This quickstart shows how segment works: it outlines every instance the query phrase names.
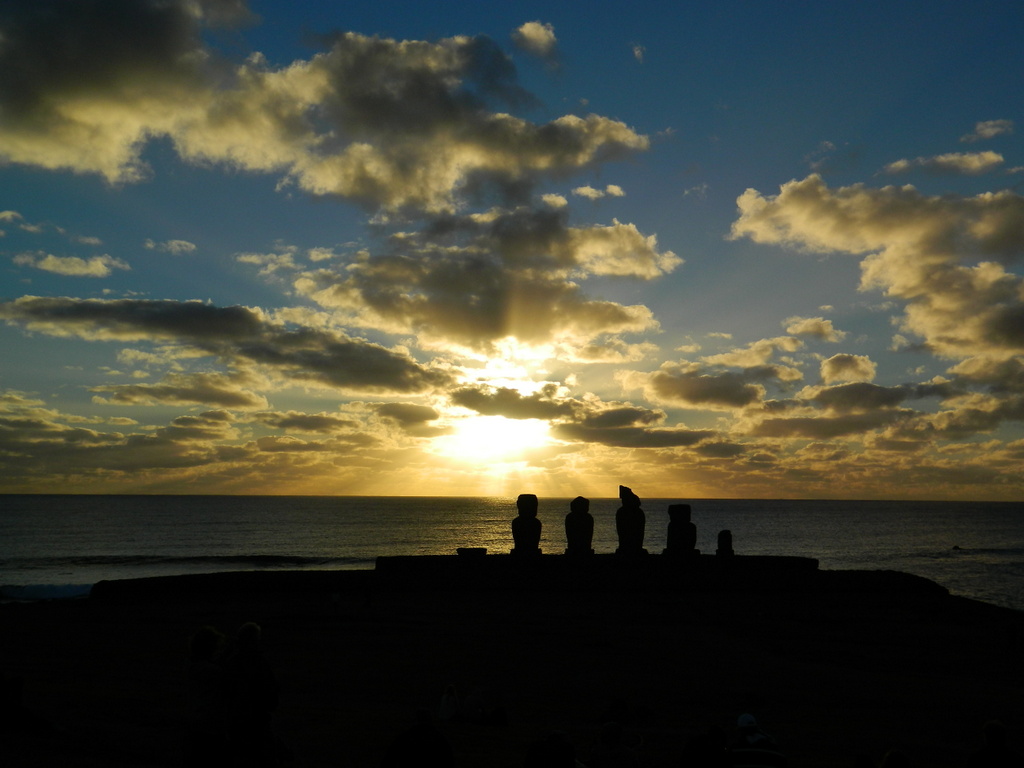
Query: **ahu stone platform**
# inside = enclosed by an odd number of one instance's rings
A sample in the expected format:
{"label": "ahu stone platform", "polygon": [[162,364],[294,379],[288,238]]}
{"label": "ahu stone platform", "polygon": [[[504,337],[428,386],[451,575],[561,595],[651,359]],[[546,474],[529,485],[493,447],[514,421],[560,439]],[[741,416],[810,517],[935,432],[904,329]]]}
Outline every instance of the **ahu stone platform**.
{"label": "ahu stone platform", "polygon": [[378,589],[437,590],[521,590],[525,591],[566,590],[572,591],[745,589],[750,590],[794,588],[813,580],[818,568],[818,560],[804,557],[750,556],[732,555],[727,557],[695,554],[684,557],[657,555],[624,556],[616,554],[595,554],[587,556],[483,554],[478,550],[464,550],[454,556],[383,556],[376,559],[373,586]]}

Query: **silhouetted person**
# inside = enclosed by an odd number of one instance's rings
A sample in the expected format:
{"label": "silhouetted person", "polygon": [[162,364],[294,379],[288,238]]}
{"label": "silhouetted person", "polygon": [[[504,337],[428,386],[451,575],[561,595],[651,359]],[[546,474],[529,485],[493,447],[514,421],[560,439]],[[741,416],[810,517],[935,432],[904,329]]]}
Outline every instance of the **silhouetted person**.
{"label": "silhouetted person", "polygon": [[184,766],[207,766],[221,768],[227,761],[227,732],[225,720],[227,701],[226,678],[220,659],[225,637],[213,627],[206,626],[195,632],[190,639],[188,664],[186,670],[186,692],[183,747]]}
{"label": "silhouetted person", "polygon": [[514,544],[512,555],[533,555],[540,554],[539,543],[542,525],[537,517],[538,509],[538,500],[535,494],[520,494],[517,499],[518,516],[512,522],[512,529]]}
{"label": "silhouetted person", "polygon": [[1024,758],[1017,752],[1008,746],[1006,730],[1002,723],[996,721],[992,721],[985,724],[982,729],[982,734],[984,745],[969,756],[968,764],[969,768],[1024,768]]}
{"label": "silhouetted person", "polygon": [[691,508],[689,504],[673,504],[668,507],[669,522],[667,528],[666,547],[662,554],[678,557],[692,556],[700,553],[695,549],[697,532],[696,527],[691,520]]}
{"label": "silhouetted person", "polygon": [[280,688],[275,675],[260,647],[262,631],[258,624],[250,622],[241,626],[237,632],[235,645],[225,662],[228,702],[227,722],[229,742],[237,763],[246,766],[275,766],[282,756],[280,748],[274,737],[272,726],[272,715],[278,705]]}
{"label": "silhouetted person", "polygon": [[719,556],[730,556],[734,555],[732,534],[730,530],[722,530],[718,533],[716,555]]}
{"label": "silhouetted person", "polygon": [[616,554],[631,555],[646,554],[643,544],[646,518],[641,506],[641,500],[629,488],[619,485],[619,494],[621,505],[616,514],[616,528],[619,544]]}
{"label": "silhouetted person", "polygon": [[428,766],[440,768],[447,768],[455,765],[454,752],[446,737],[433,725],[429,713],[422,710],[417,712],[416,724],[397,736],[380,763],[380,768],[406,768],[410,766]]}
{"label": "silhouetted person", "polygon": [[570,511],[565,518],[565,530],[567,545],[565,553],[571,555],[586,555],[593,554],[592,544],[594,525],[593,517],[589,512],[590,501],[580,496],[570,501]]}
{"label": "silhouetted person", "polygon": [[760,729],[753,715],[743,714],[738,718],[736,738],[731,750],[733,765],[769,768],[785,768],[788,764],[786,756],[778,750],[775,739]]}

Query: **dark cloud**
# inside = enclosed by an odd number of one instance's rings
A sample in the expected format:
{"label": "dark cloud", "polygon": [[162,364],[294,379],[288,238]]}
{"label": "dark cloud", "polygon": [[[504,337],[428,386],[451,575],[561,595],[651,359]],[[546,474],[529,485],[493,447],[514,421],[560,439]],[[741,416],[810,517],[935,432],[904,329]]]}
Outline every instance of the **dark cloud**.
{"label": "dark cloud", "polygon": [[665,418],[666,414],[662,411],[649,409],[633,406],[612,406],[588,413],[582,421],[583,426],[596,429],[612,429],[639,425],[644,426],[661,423]]}
{"label": "dark cloud", "polygon": [[388,350],[382,346],[332,333],[313,329],[289,330],[276,329],[263,337],[218,350],[223,357],[236,357],[261,365],[272,366],[289,379],[324,385],[348,391],[417,393],[440,387],[450,382],[449,375],[423,367],[410,357]]}
{"label": "dark cloud", "polygon": [[1024,358],[1018,357],[1009,358],[971,358],[958,364],[952,370],[959,380],[971,384],[986,386],[994,393],[1001,394],[1024,393]]}
{"label": "dark cloud", "polygon": [[170,372],[162,384],[140,384],[106,385],[91,387],[90,391],[109,395],[105,398],[96,398],[104,402],[119,405],[142,405],[192,403],[214,405],[226,408],[241,409],[267,408],[267,401],[264,396],[243,388],[235,377],[212,373],[180,374]]}
{"label": "dark cloud", "polygon": [[453,404],[472,409],[483,415],[523,419],[538,419],[552,421],[551,434],[558,438],[574,442],[590,442],[623,447],[667,447],[691,445],[712,435],[712,432],[681,429],[651,429],[649,425],[660,424],[665,418],[665,412],[625,404],[603,403],[596,401],[559,398],[557,385],[549,384],[536,393],[527,396],[509,388],[479,387],[466,387],[452,392],[451,399]]}
{"label": "dark cloud", "polygon": [[33,0],[29,2],[9,2],[0,7],[0,28],[3,44],[0,48],[0,67],[6,76],[0,80],[0,100],[5,120],[45,123],[59,120],[59,104],[65,100],[161,82],[191,82],[196,75],[196,55],[202,48],[198,18],[188,11],[186,2],[158,2],[154,0],[76,0],[73,4],[56,0]]}
{"label": "dark cloud", "polygon": [[432,407],[408,403],[383,403],[375,406],[375,410],[381,417],[393,420],[404,425],[415,425],[436,420],[440,417],[439,411]]}
{"label": "dark cloud", "polygon": [[724,441],[707,441],[696,446],[695,451],[697,454],[707,458],[735,458],[747,452],[748,448],[742,444]]}
{"label": "dark cloud", "polygon": [[273,453],[277,452],[300,453],[316,453],[333,452],[334,448],[330,443],[321,441],[307,441],[288,436],[265,436],[257,439],[255,443],[261,452]]}
{"label": "dark cloud", "polygon": [[74,336],[95,340],[184,340],[195,343],[241,340],[259,336],[267,321],[259,311],[244,307],[219,307],[197,301],[141,300],[130,299],[112,300],[26,296],[0,305],[0,317],[9,322],[23,324],[30,329],[56,336]]}
{"label": "dark cloud", "polygon": [[633,448],[666,448],[691,446],[714,437],[716,432],[708,430],[672,429],[671,428],[653,429],[638,427],[594,427],[581,423],[562,423],[552,425],[551,434],[558,439],[577,442],[596,443],[612,447]]}
{"label": "dark cloud", "polygon": [[[269,321],[261,312],[243,307],[217,307],[197,302],[27,297],[0,305],[0,319],[54,336],[77,336],[88,340],[171,341],[188,344],[233,364],[257,364],[270,367],[285,378],[353,391],[422,392],[449,384],[449,375],[422,366],[407,355],[339,333],[307,328],[291,328]],[[128,385],[102,388],[128,398],[159,391],[156,385]]]}
{"label": "dark cloud", "polygon": [[594,115],[567,115],[540,126],[511,115],[508,109],[534,105],[535,99],[518,84],[514,64],[491,38],[461,36],[430,42],[371,37],[348,32],[321,39],[329,50],[277,69],[256,51],[238,65],[222,61],[203,41],[204,27],[252,20],[242,1],[140,0],[41,1],[7,3],[0,10],[0,70],[6,74],[0,85],[0,147],[11,162],[97,173],[114,182],[135,181],[147,175],[141,152],[151,138],[166,136],[184,159],[278,174],[312,194],[345,197],[375,207],[435,212],[456,209],[467,190],[486,189],[523,196],[540,178],[556,176],[647,149],[649,141],[621,122]]}
{"label": "dark cloud", "polygon": [[657,399],[686,406],[741,408],[760,402],[765,394],[764,386],[751,380],[763,379],[763,375],[759,373],[752,376],[735,372],[703,373],[698,370],[689,370],[668,363],[659,370],[649,375],[648,388]]}
{"label": "dark cloud", "polygon": [[856,382],[829,387],[825,387],[815,391],[810,400],[827,408],[838,411],[869,410],[893,408],[910,399],[918,399],[929,397],[944,399],[962,393],[962,389],[950,383],[917,385],[903,385],[888,387],[865,382]]}
{"label": "dark cloud", "polygon": [[753,427],[750,434],[759,437],[827,439],[868,433],[877,429],[916,415],[913,411],[888,409],[861,413],[847,414],[831,416],[768,418]]}
{"label": "dark cloud", "polygon": [[361,426],[357,421],[331,414],[321,413],[306,413],[294,411],[285,412],[270,412],[258,413],[251,416],[253,420],[271,427],[289,432],[324,434],[330,434],[352,430]]}
{"label": "dark cloud", "polygon": [[671,271],[681,262],[672,252],[659,251],[655,239],[642,235],[633,225],[570,227],[563,211],[521,209],[466,216],[437,217],[421,233],[402,233],[391,238],[389,252],[358,255],[348,263],[304,274],[295,286],[303,294],[346,317],[349,323],[395,333],[415,331],[428,346],[449,345],[491,353],[496,343],[511,336],[526,344],[560,343],[570,350],[585,347],[598,337],[644,331],[656,326],[650,310],[642,306],[628,306],[588,297],[579,286],[580,277],[607,276],[653,278]]}
{"label": "dark cloud", "polygon": [[436,426],[431,423],[440,419],[440,413],[433,407],[407,403],[379,403],[372,407],[383,420],[396,424],[406,434],[412,437],[425,438],[432,438],[452,433],[452,428],[448,426]]}
{"label": "dark cloud", "polygon": [[550,420],[575,417],[581,406],[573,400],[555,400],[556,387],[549,385],[539,392],[529,395],[523,395],[515,389],[487,387],[466,387],[453,391],[450,395],[452,404],[471,409],[482,415],[503,417],[517,419],[535,419]]}

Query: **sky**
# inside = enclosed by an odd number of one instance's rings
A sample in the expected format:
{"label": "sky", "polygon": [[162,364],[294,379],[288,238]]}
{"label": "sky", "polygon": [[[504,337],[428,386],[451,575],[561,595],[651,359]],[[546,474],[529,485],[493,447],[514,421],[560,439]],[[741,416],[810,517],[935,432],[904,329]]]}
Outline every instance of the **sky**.
{"label": "sky", "polygon": [[0,492],[411,495],[615,496],[620,483],[643,497],[1024,500],[1024,151],[1023,5],[1017,2],[637,3],[283,2],[232,0],[6,0],[0,17]]}

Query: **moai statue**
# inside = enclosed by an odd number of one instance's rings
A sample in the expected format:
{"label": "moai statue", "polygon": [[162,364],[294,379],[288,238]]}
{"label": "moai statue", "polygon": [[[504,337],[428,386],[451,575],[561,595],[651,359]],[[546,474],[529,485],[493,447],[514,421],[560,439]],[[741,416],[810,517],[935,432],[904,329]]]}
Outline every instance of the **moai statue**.
{"label": "moai statue", "polygon": [[519,556],[540,554],[539,543],[542,525],[537,517],[538,509],[538,500],[535,494],[520,494],[517,499],[518,516],[511,521],[514,544],[511,554]]}
{"label": "moai statue", "polygon": [[669,519],[666,542],[666,547],[662,554],[677,557],[688,557],[699,555],[699,550],[695,549],[697,532],[695,524],[691,520],[691,506],[687,504],[673,504],[668,507]]}
{"label": "moai statue", "polygon": [[725,530],[721,530],[718,535],[716,555],[719,556],[730,556],[734,555],[731,530]]}
{"label": "moai statue", "polygon": [[595,553],[592,547],[594,524],[593,518],[589,511],[590,500],[580,496],[570,501],[570,511],[565,518],[565,532],[567,544],[565,555],[591,555]]}
{"label": "moai statue", "polygon": [[627,555],[639,555],[648,553],[643,547],[646,517],[641,507],[641,500],[627,487],[619,486],[619,495],[622,506],[616,511],[616,527],[619,544],[616,554]]}

